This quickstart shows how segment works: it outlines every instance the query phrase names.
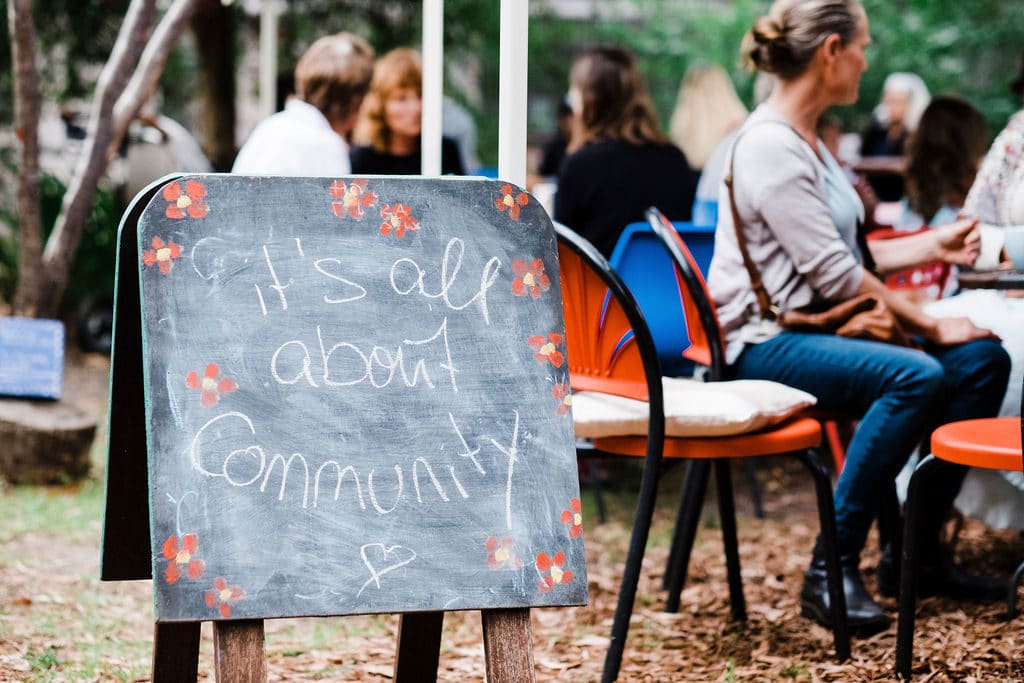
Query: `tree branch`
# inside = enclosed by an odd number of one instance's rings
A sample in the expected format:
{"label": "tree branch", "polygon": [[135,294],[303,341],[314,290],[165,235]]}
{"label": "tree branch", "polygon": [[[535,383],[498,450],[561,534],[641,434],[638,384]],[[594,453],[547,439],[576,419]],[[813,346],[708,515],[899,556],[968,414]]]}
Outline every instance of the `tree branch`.
{"label": "tree branch", "polygon": [[17,230],[19,249],[19,271],[17,288],[13,302],[14,313],[27,316],[37,315],[36,304],[31,294],[37,287],[42,270],[41,265],[42,239],[38,131],[41,103],[38,68],[36,62],[36,39],[31,0],[9,0],[7,8],[14,80],[15,130],[21,144],[16,199]]}
{"label": "tree branch", "polygon": [[187,21],[197,4],[197,0],[175,0],[151,35],[147,36],[155,11],[155,0],[133,0],[113,50],[98,84],[84,153],[77,166],[52,232],[43,253],[43,260],[48,300],[55,308],[67,283],[71,262],[93,203],[99,182],[108,164],[111,151],[119,145],[131,121],[154,89],[165,62],[176,41],[187,26]]}

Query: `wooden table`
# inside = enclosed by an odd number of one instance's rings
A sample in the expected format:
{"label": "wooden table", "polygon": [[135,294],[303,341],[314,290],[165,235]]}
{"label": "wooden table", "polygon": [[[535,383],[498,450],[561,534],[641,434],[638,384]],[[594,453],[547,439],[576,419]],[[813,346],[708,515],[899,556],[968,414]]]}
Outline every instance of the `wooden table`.
{"label": "wooden table", "polygon": [[1024,271],[1012,270],[996,270],[994,271],[974,271],[960,272],[957,277],[960,286],[965,289],[985,289],[1008,290],[1024,289]]}
{"label": "wooden table", "polygon": [[900,175],[905,172],[907,160],[905,156],[871,156],[864,157],[854,165],[853,169],[855,172],[867,175],[880,175],[885,174]]}

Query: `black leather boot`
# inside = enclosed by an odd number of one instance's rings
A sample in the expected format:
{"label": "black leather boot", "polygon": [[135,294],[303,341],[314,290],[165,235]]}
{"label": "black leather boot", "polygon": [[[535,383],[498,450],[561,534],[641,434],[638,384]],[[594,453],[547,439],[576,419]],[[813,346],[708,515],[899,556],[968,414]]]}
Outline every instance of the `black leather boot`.
{"label": "black leather boot", "polygon": [[[961,567],[954,562],[951,554],[942,547],[925,553],[920,563],[916,584],[918,597],[942,596],[962,600],[982,602],[1007,599],[1009,590],[1009,580],[987,576],[969,574]],[[900,581],[900,564],[894,556],[891,545],[887,544],[884,548],[878,567],[878,588],[880,593],[888,597],[898,597]]]}
{"label": "black leather boot", "polygon": [[[840,568],[850,630],[859,634],[866,635],[883,630],[889,626],[890,619],[870,596],[864,586],[859,569],[859,553],[845,553],[840,556]],[[819,543],[815,548],[810,566],[806,572],[800,598],[802,615],[812,619],[827,627],[832,628],[831,611],[824,552],[819,549]]]}

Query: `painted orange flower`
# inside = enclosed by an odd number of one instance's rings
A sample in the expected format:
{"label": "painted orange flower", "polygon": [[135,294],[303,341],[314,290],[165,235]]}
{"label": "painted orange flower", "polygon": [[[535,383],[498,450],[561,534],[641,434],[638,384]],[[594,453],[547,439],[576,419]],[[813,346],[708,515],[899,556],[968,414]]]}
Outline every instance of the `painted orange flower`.
{"label": "painted orange flower", "polygon": [[569,538],[577,538],[581,536],[583,531],[581,501],[577,497],[570,500],[570,509],[563,510],[560,518],[562,522],[570,527],[568,532]]}
{"label": "painted orange flower", "polygon": [[235,392],[238,388],[237,383],[229,378],[221,378],[219,368],[216,363],[211,363],[206,366],[202,379],[195,370],[188,373],[185,385],[192,389],[201,390],[200,403],[202,407],[210,407],[218,403],[220,395]]}
{"label": "painted orange flower", "polygon": [[510,219],[515,221],[519,220],[520,214],[520,207],[528,204],[529,196],[524,192],[520,192],[513,197],[513,188],[511,184],[504,184],[501,189],[501,196],[494,200],[495,208],[500,212],[504,212],[507,208]]}
{"label": "painted orange flower", "polygon": [[181,257],[181,246],[169,240],[166,244],[160,236],[153,237],[152,244],[153,249],[144,250],[142,256],[143,263],[148,267],[159,264],[159,269],[162,274],[166,275],[171,272],[173,265],[173,259]]}
{"label": "painted orange flower", "polygon": [[572,398],[569,385],[565,384],[555,384],[552,389],[551,393],[556,399],[560,399],[560,402],[554,413],[559,416],[566,416],[572,403]]}
{"label": "painted orange flower", "polygon": [[573,572],[563,569],[566,561],[564,552],[560,551],[553,556],[549,558],[547,554],[542,552],[536,556],[535,565],[541,576],[538,586],[541,592],[545,593],[550,592],[555,586],[571,583],[573,576]]}
{"label": "painted orange flower", "polygon": [[335,216],[341,218],[350,217],[358,220],[364,216],[364,210],[376,204],[378,197],[373,191],[367,191],[368,180],[364,179],[351,180],[347,186],[344,181],[338,180],[333,181],[329,189],[331,196],[338,198],[337,201],[332,202],[332,210]]}
{"label": "painted orange flower", "polygon": [[208,206],[202,199],[207,195],[205,186],[194,180],[185,181],[184,192],[179,182],[172,182],[163,188],[163,198],[169,203],[165,212],[167,217],[173,219],[184,219],[186,212],[190,218],[204,218],[208,212]]}
{"label": "painted orange flower", "polygon": [[407,231],[419,231],[419,222],[411,215],[409,206],[400,203],[396,203],[392,206],[384,204],[381,209],[381,217],[384,221],[380,227],[380,232],[385,235],[390,235],[393,231],[397,238],[403,237]]}
{"label": "painted orange flower", "polygon": [[530,296],[534,299],[539,298],[540,294],[548,290],[551,285],[549,277],[544,272],[544,263],[540,258],[532,260],[529,265],[522,259],[515,259],[512,263],[512,270],[516,276],[512,284],[512,291],[517,296]]}
{"label": "painted orange flower", "polygon": [[182,535],[180,545],[177,534],[173,534],[165,540],[162,551],[165,559],[170,560],[165,572],[165,577],[168,583],[172,584],[178,581],[186,573],[189,579],[199,579],[203,574],[205,567],[204,562],[195,558],[198,547],[198,536],[194,533]]}
{"label": "painted orange flower", "polygon": [[564,340],[563,335],[552,333],[546,336],[540,335],[529,337],[528,342],[535,351],[534,358],[541,363],[550,362],[555,368],[561,368],[564,363],[565,359],[564,353],[556,349]]}
{"label": "painted orange flower", "polygon": [[229,587],[226,580],[222,577],[217,577],[214,581],[214,588],[210,589],[205,592],[205,601],[208,607],[217,606],[222,617],[227,618],[231,616],[231,605],[236,604],[245,594],[244,590],[239,586],[233,586]]}
{"label": "painted orange flower", "polygon": [[516,570],[522,568],[523,562],[515,551],[513,538],[503,538],[499,539],[495,536],[489,536],[486,541],[485,545],[488,555],[487,559],[490,570],[498,570],[506,567]]}

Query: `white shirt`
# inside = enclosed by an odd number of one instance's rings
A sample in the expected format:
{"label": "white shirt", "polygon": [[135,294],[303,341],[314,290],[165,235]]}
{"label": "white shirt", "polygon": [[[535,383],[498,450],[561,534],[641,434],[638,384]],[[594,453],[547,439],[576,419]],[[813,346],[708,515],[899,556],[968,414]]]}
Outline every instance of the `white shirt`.
{"label": "white shirt", "polygon": [[316,107],[294,98],[287,102],[284,110],[273,115],[261,122],[253,131],[239,152],[232,168],[233,173],[260,175],[316,176],[342,176],[350,174],[349,145],[331,127],[325,116]]}

